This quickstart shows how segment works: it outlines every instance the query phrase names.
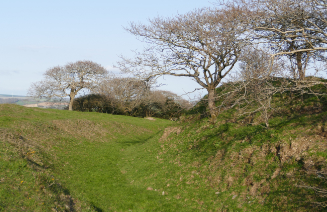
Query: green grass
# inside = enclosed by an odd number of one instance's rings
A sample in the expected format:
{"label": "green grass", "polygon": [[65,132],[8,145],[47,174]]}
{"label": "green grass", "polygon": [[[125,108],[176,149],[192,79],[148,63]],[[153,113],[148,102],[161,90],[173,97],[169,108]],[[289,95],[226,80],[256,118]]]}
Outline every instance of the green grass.
{"label": "green grass", "polygon": [[[71,207],[77,207],[81,210],[92,210],[101,211],[142,209],[149,211],[162,208],[158,202],[165,202],[165,198],[157,192],[147,190],[148,185],[135,185],[131,184],[132,173],[126,172],[122,168],[125,164],[125,160],[133,156],[125,153],[131,148],[139,147],[134,151],[142,151],[138,154],[150,154],[140,146],[158,140],[161,131],[172,122],[164,120],[151,121],[144,119],[93,113],[83,113],[53,110],[45,110],[34,108],[27,108],[11,105],[0,105],[1,148],[0,159],[0,173],[1,184],[0,207],[3,211],[14,210],[21,208],[30,211],[43,211],[52,208],[64,210],[67,205],[64,199],[60,200],[61,196],[69,196],[73,202]],[[147,167],[155,162],[149,160],[149,164],[141,160],[139,165]],[[25,146],[20,137],[31,145]]]}
{"label": "green grass", "polygon": [[14,104],[21,105],[22,106],[23,105],[32,104],[36,104],[40,102],[38,101],[31,101],[23,100],[20,100]]}
{"label": "green grass", "polygon": [[[270,128],[268,129],[262,124],[255,125],[242,123],[243,119],[226,119],[226,114],[221,114],[218,118],[216,126],[210,125],[208,120],[204,119],[191,122],[186,122],[180,126],[182,132],[177,136],[172,136],[162,149],[164,153],[164,163],[170,163],[173,154],[178,156],[176,161],[181,168],[180,176],[184,172],[186,180],[192,178],[190,174],[195,170],[205,179],[201,182],[205,182],[203,187],[199,186],[199,192],[204,196],[199,200],[204,202],[208,210],[223,211],[221,210],[242,211],[246,210],[255,211],[307,211],[313,209],[318,212],[326,209],[312,202],[327,202],[326,198],[314,192],[309,186],[326,190],[326,179],[317,179],[317,175],[308,173],[321,170],[326,173],[326,149],[325,139],[317,127],[323,124],[327,113],[316,114],[291,114],[287,117],[276,116],[270,120]],[[216,191],[220,192],[217,200],[209,196]],[[183,194],[180,199],[187,198],[188,194]],[[189,186],[191,191],[195,186]],[[307,186],[305,188],[299,186]]]}
{"label": "green grass", "polygon": [[[216,125],[210,125],[207,119],[189,121],[178,123],[157,119],[153,121],[145,119],[96,113],[86,113],[22,107],[14,105],[0,105],[0,211],[128,211],[304,211],[313,210],[318,211],[323,209],[311,204],[312,199],[323,203],[325,198],[317,197],[313,191],[295,186],[300,182],[317,187],[326,188],[326,181],[304,174],[309,160],[315,162],[314,166],[322,170],[326,169],[326,151],[324,138],[318,135],[316,128],[323,123],[327,114],[323,113],[311,115],[293,115],[286,117],[276,116],[270,120],[270,129],[265,128],[263,124],[253,125],[241,123],[242,119],[234,121],[231,114],[221,114]],[[286,151],[290,144],[293,152],[288,159]],[[301,152],[295,152],[296,148],[306,150]]]}

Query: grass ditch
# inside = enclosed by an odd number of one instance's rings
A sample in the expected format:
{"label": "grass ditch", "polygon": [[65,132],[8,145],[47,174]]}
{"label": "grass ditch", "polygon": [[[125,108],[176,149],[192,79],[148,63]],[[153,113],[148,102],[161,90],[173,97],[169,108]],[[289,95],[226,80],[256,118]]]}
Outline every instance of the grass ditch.
{"label": "grass ditch", "polygon": [[[26,210],[31,211],[98,211],[119,210],[133,208],[138,201],[139,197],[140,188],[133,188],[133,185],[127,184],[118,164],[121,159],[120,149],[144,143],[159,136],[161,130],[172,122],[160,119],[153,121],[128,117],[94,113],[83,113],[33,108],[25,108],[13,105],[0,105],[0,143],[1,147],[0,156],[0,183],[1,187],[0,200],[0,211]],[[148,201],[151,196],[144,187],[143,204],[150,202],[154,205],[154,201]]]}
{"label": "grass ditch", "polygon": [[2,188],[0,192],[0,211],[26,210],[31,211],[212,211],[306,211],[310,210],[325,211],[318,203],[323,203],[327,200],[310,187],[325,189],[327,185],[323,177],[317,179],[317,173],[326,171],[327,150],[325,130],[325,123],[327,112],[276,116],[271,119],[269,130],[260,124],[252,125],[241,118],[235,119],[232,114],[221,114],[216,125],[210,125],[208,119],[202,119],[187,117],[180,124],[158,119],[154,121],[144,119],[95,113],[87,113],[29,108],[11,105],[0,105],[0,184]]}

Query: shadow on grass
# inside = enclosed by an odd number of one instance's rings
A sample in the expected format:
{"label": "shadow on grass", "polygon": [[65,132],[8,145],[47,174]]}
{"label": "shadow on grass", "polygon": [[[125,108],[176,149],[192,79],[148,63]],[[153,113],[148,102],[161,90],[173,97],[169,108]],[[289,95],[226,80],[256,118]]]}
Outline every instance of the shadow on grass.
{"label": "shadow on grass", "polygon": [[[279,178],[285,178],[279,180],[278,185],[279,183],[279,190],[270,191],[265,202],[266,205],[274,210],[279,211],[290,211],[295,209],[298,211],[326,211],[326,207],[320,207],[326,202],[326,198],[313,190],[312,188],[315,188],[317,182],[317,178],[312,176],[300,175],[294,179],[284,180],[287,176],[282,176]],[[294,180],[299,182],[300,184],[307,185],[307,187],[298,185],[294,187]],[[320,182],[323,180],[319,179],[320,186],[326,186],[326,181]],[[284,198],[286,201],[279,201]]]}
{"label": "shadow on grass", "polygon": [[90,204],[92,208],[93,209],[97,212],[103,212],[103,210],[95,205],[94,202],[90,202]]}
{"label": "shadow on grass", "polygon": [[[193,139],[189,139],[190,142],[184,144],[182,148],[185,153],[192,157],[200,157],[205,160],[210,157],[216,155],[217,151],[222,150],[226,153],[232,148],[240,149],[259,141],[262,140],[272,139],[270,131],[260,125],[254,126],[245,126],[235,130],[232,123],[225,123],[227,124],[222,124],[216,128],[212,129],[212,130],[202,134],[201,133],[194,136],[197,141],[193,142]],[[223,154],[223,160],[227,155]],[[189,147],[191,143],[192,147],[190,149]],[[237,141],[243,141],[245,142],[234,142]]]}
{"label": "shadow on grass", "polygon": [[324,125],[327,119],[327,112],[315,115],[307,116],[306,116],[299,114],[294,115],[286,120],[284,120],[278,123],[272,125],[272,129],[279,130],[285,130],[285,129],[293,124],[292,128],[297,127],[306,127],[310,126],[311,127],[315,127],[319,125],[319,124],[323,124]]}
{"label": "shadow on grass", "polygon": [[160,131],[156,133],[151,135],[151,136],[136,138],[138,137],[129,138],[125,140],[121,141],[116,142],[120,144],[124,147],[128,147],[134,145],[143,144],[147,142],[153,138],[157,136],[161,133],[163,132],[161,131]]}

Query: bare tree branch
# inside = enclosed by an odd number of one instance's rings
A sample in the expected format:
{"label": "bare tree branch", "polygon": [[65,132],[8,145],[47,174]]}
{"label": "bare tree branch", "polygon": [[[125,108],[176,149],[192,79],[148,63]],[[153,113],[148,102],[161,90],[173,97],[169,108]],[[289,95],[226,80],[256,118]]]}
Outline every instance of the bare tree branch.
{"label": "bare tree branch", "polygon": [[122,71],[142,75],[144,74],[150,76],[167,75],[191,77],[202,87],[206,89],[209,96],[208,103],[212,120],[216,118],[217,113],[214,101],[215,92],[215,88],[220,84],[221,80],[229,74],[238,60],[242,48],[248,44],[245,31],[248,29],[242,22],[247,13],[240,8],[214,10],[208,8],[204,8],[190,12],[184,15],[179,15],[173,18],[157,18],[150,20],[150,25],[134,24],[133,22],[127,30],[131,33],[150,45],[151,46],[140,53],[136,53],[135,58],[131,59],[121,57],[122,61],[118,62],[118,66]]}
{"label": "bare tree branch", "polygon": [[69,96],[70,98],[69,110],[72,110],[73,101],[78,92],[83,89],[94,90],[104,76],[105,77],[108,73],[108,71],[100,65],[96,63],[89,61],[78,61],[74,63],[70,63],[65,66],[59,66],[51,68],[44,73],[45,80],[38,82],[32,84],[28,92],[30,96],[41,98],[43,97],[50,98],[55,98],[53,97],[61,98]]}

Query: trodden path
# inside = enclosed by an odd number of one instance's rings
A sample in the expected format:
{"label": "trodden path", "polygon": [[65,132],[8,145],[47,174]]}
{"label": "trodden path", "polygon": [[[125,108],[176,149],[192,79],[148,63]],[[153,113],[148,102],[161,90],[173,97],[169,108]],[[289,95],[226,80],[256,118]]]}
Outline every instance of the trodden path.
{"label": "trodden path", "polygon": [[153,186],[155,182],[147,182],[145,178],[158,168],[160,168],[156,156],[157,155],[158,139],[162,133],[158,132],[154,135],[151,135],[146,138],[134,139],[123,139],[117,142],[106,142],[102,143],[92,142],[85,142],[66,151],[66,154],[60,156],[63,161],[67,161],[65,166],[60,167],[61,178],[67,188],[73,191],[72,195],[80,199],[88,202],[98,211],[169,211],[169,208],[174,208],[178,207],[175,203],[169,202],[164,195]]}

